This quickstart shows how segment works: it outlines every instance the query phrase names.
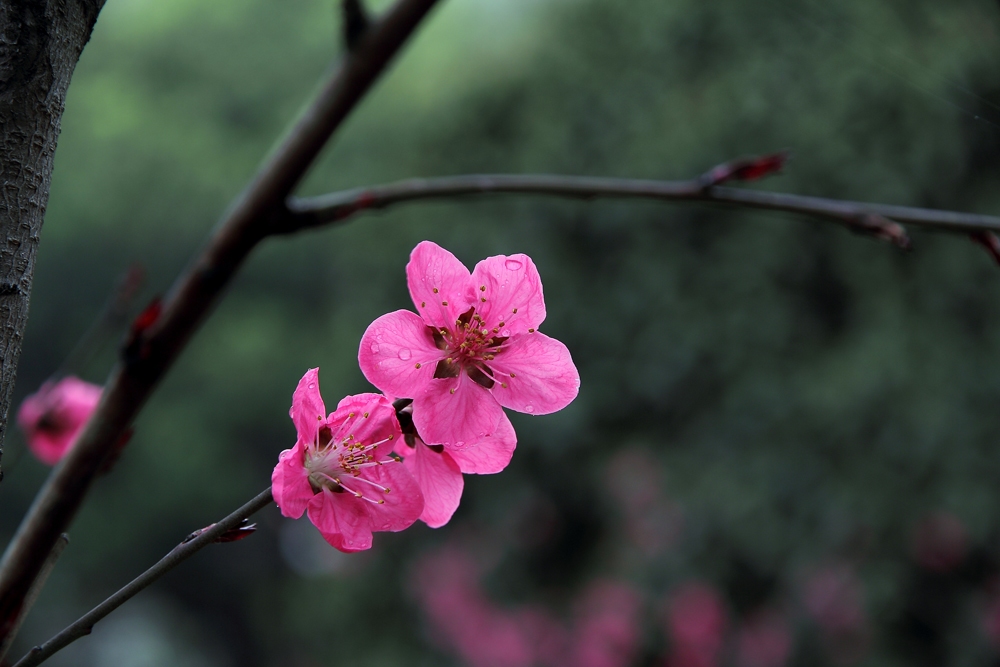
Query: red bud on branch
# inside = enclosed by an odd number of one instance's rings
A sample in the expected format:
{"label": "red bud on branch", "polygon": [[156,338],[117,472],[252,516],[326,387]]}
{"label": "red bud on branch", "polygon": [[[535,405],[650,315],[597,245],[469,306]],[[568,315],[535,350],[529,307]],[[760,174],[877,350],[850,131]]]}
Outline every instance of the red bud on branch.
{"label": "red bud on branch", "polygon": [[781,171],[790,156],[788,150],[762,156],[739,158],[717,166],[702,175],[699,180],[703,188],[708,188],[732,180],[749,181],[758,179]]}
{"label": "red bud on branch", "polygon": [[970,233],[970,238],[975,242],[983,246],[990,254],[997,263],[1000,264],[1000,238],[992,232],[984,231]]}
{"label": "red bud on branch", "polygon": [[904,250],[911,249],[911,241],[902,225],[875,213],[863,213],[848,221],[851,228],[859,233],[869,234],[888,242]]}

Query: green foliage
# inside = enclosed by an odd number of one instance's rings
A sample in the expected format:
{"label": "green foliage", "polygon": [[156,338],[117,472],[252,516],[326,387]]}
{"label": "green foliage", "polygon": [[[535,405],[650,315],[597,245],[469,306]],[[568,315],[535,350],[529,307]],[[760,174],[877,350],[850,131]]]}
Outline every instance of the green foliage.
{"label": "green foliage", "polygon": [[[378,535],[373,553],[349,557],[319,556],[328,574],[296,574],[280,549],[306,550],[276,510],[262,512],[257,537],[205,551],[165,580],[154,595],[162,636],[184,637],[165,658],[131,664],[436,665],[450,659],[431,644],[404,584],[413,555],[458,538],[490,545],[498,562],[488,583],[499,600],[562,605],[593,576],[615,576],[640,585],[653,609],[676,582],[695,576],[726,588],[735,615],[764,601],[794,606],[796,578],[809,566],[847,556],[859,564],[876,633],[868,664],[914,664],[913,646],[898,641],[895,622],[905,612],[910,530],[924,513],[942,508],[962,518],[975,544],[992,547],[1000,522],[997,457],[1000,347],[1000,277],[986,254],[965,240],[913,231],[916,250],[910,255],[823,223],[712,207],[497,198],[417,205],[359,218],[345,226],[267,242],[254,256],[137,422],[135,436],[114,472],[101,480],[71,532],[72,543],[23,633],[21,649],[39,641],[151,563],[191,530],[212,522],[265,486],[278,453],[295,435],[287,414],[291,391],[306,368],[319,365],[327,404],[369,388],[355,365],[357,341],[372,318],[408,305],[403,269],[411,247],[430,237],[471,265],[489,254],[527,252],[543,273],[549,316],[542,330],[568,343],[584,382],[578,401],[558,416],[514,418],[520,441],[513,466],[498,477],[467,477],[465,502],[449,527]],[[733,156],[792,148],[791,165],[762,187],[826,196],[995,212],[1000,130],[996,5],[974,0],[890,2],[585,0],[547,3],[443,2],[389,76],[359,109],[302,187],[306,194],[409,176],[503,170],[685,179]],[[300,106],[337,51],[334,5],[310,0],[156,4],[124,0],[108,4],[70,89],[17,391],[24,396],[53,371],[95,314],[118,273],[135,260],[148,267],[150,294],[163,292]],[[647,451],[685,522],[674,547],[650,557],[629,544],[609,479],[620,451]],[[45,472],[26,455],[4,479],[0,533],[10,536]],[[943,664],[984,664],[992,657],[969,616],[945,628],[955,647]],[[98,630],[51,664],[97,664],[125,635]],[[748,569],[768,584],[747,600],[739,595]],[[109,350],[82,375],[97,382],[112,361]],[[553,519],[534,541],[522,537],[543,513]],[[821,661],[800,641],[797,662]],[[23,445],[11,433],[5,467]]]}

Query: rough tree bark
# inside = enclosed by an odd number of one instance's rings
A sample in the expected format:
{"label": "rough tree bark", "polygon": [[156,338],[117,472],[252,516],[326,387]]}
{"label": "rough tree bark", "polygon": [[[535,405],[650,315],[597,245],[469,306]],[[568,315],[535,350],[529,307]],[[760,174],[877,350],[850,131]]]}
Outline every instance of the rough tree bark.
{"label": "rough tree bark", "polygon": [[28,311],[30,292],[40,231],[49,196],[54,154],[59,133],[68,85],[83,48],[89,38],[104,0],[1,0],[0,5],[0,172],[2,179],[0,198],[0,454],[5,434],[7,418]]}

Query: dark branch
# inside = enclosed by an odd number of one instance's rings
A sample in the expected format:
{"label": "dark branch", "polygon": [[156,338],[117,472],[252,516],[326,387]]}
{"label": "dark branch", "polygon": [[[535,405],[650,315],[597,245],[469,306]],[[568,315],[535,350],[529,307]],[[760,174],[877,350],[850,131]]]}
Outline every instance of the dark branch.
{"label": "dark branch", "polygon": [[424,199],[443,199],[476,195],[508,193],[543,195],[589,200],[599,198],[640,198],[667,201],[707,202],[796,213],[832,220],[859,232],[870,233],[903,247],[909,244],[901,223],[961,234],[988,231],[1000,231],[1000,217],[994,216],[849,201],[720,186],[705,187],[702,178],[683,181],[664,181],[543,175],[511,175],[495,174],[405,180],[388,184],[333,193],[318,197],[292,200],[289,205],[292,212],[288,231],[314,227],[342,220],[361,212]]}
{"label": "dark branch", "polygon": [[209,528],[198,531],[195,537],[184,540],[158,562],[90,611],[43,644],[30,650],[14,667],[28,667],[39,664],[81,637],[90,634],[95,624],[192,555],[209,544],[220,541],[227,541],[225,533],[237,529],[247,518],[274,500],[270,487],[237,510]]}
{"label": "dark branch", "polygon": [[313,101],[220,222],[206,246],[174,284],[154,322],[139,333],[138,353],[113,368],[100,405],[72,450],[44,484],[0,562],[0,639],[10,633],[11,623],[56,539],[70,525],[92,482],[151,393],[205,317],[251,250],[266,236],[283,230],[288,213],[284,203],[335,129],[362,98],[437,0],[399,0],[366,32],[352,52],[348,54]]}

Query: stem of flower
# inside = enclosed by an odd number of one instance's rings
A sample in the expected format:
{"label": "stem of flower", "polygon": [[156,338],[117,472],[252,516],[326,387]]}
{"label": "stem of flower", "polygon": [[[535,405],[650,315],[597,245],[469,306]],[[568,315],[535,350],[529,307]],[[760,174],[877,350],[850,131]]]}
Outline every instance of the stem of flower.
{"label": "stem of flower", "polygon": [[247,518],[273,501],[272,490],[268,487],[245,505],[188,541],[181,542],[154,565],[46,642],[31,649],[14,667],[30,667],[41,663],[76,640],[91,633],[94,625],[131,598],[198,551],[219,538],[228,531],[237,527]]}

